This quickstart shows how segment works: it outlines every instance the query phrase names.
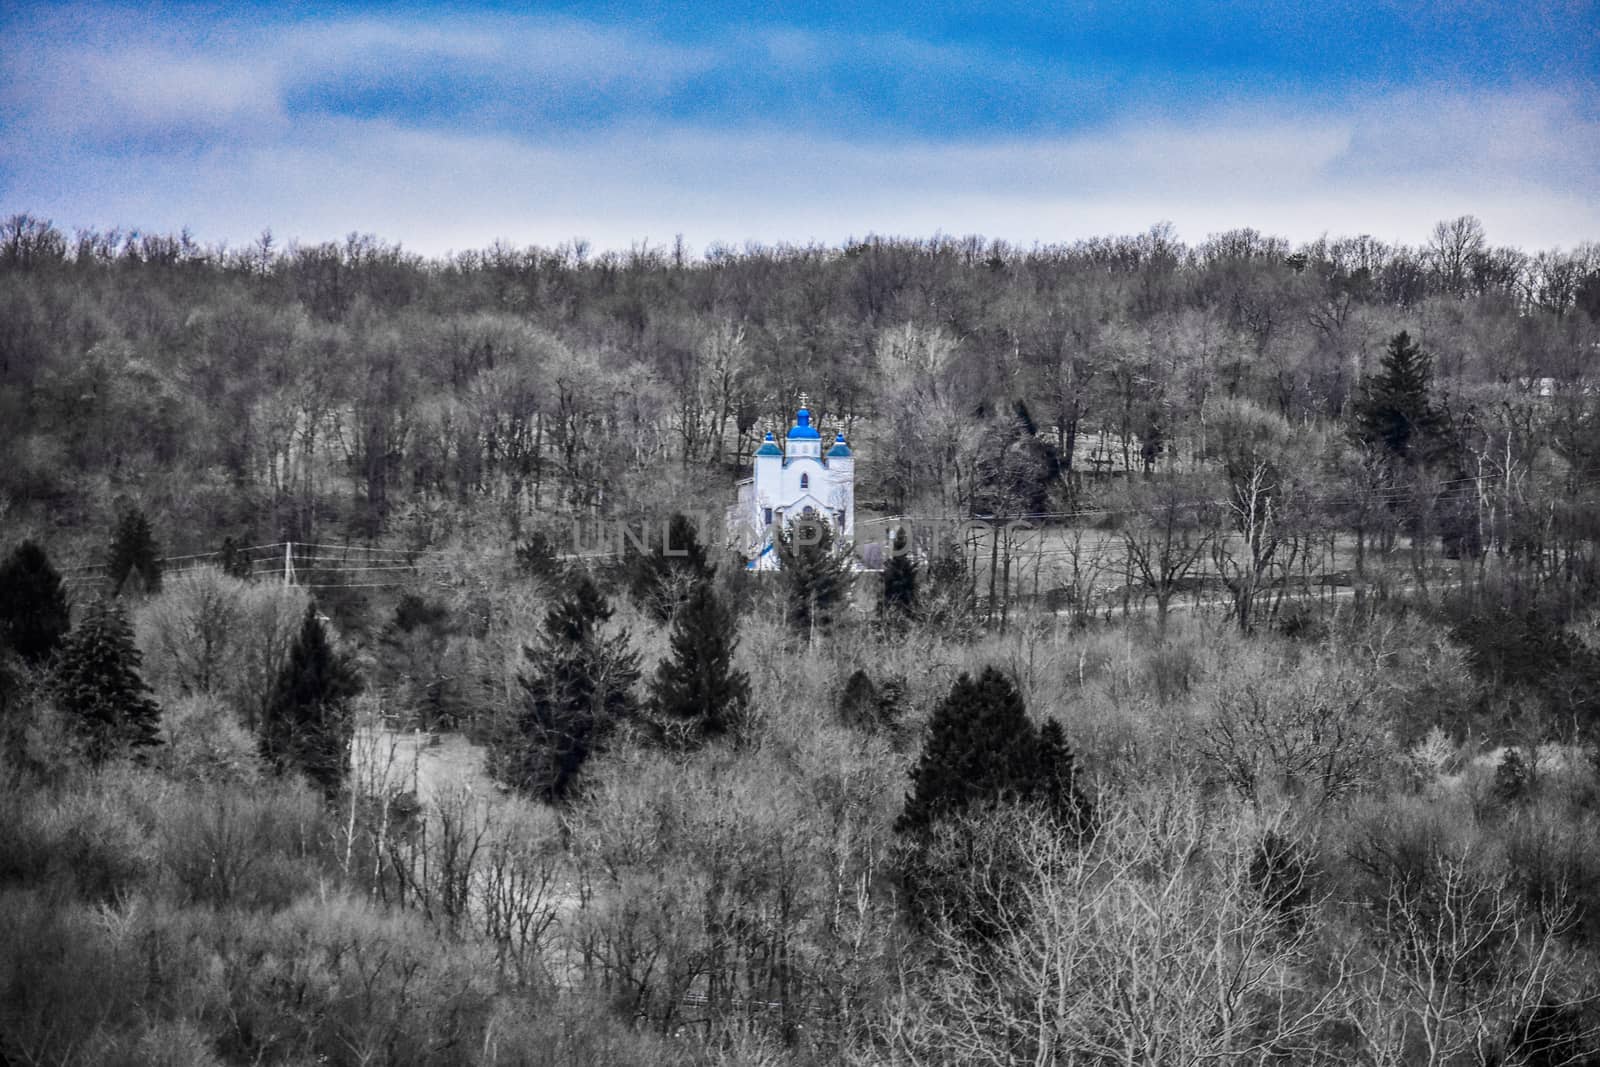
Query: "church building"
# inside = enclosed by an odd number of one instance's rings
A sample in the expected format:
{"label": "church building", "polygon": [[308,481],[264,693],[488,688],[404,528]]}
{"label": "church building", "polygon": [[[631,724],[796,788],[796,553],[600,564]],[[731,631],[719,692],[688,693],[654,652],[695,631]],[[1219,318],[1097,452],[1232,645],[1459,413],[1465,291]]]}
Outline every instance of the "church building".
{"label": "church building", "polygon": [[777,566],[772,546],[772,531],[804,515],[825,518],[840,542],[854,538],[854,457],[841,432],[826,447],[802,396],[795,422],[780,445],[771,431],[755,454],[753,476],[739,483],[738,501],[730,518],[735,524],[760,533],[759,547],[752,567],[766,569]]}

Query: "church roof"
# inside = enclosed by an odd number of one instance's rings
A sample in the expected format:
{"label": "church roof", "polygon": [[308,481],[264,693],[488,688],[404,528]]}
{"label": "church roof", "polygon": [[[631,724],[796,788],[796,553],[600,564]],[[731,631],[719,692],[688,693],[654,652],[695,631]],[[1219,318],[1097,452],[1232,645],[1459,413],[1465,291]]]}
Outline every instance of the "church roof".
{"label": "church roof", "polygon": [[764,442],[756,452],[755,456],[782,456],[782,451],[776,443],[775,438],[773,433],[769,431],[765,434]]}
{"label": "church roof", "polygon": [[842,433],[838,433],[832,446],[827,453],[827,457],[848,457],[852,456],[852,452],[846,443]]}
{"label": "church roof", "polygon": [[820,435],[816,428],[810,425],[810,413],[807,408],[801,407],[796,414],[797,424],[788,431],[787,438],[791,440],[820,440]]}

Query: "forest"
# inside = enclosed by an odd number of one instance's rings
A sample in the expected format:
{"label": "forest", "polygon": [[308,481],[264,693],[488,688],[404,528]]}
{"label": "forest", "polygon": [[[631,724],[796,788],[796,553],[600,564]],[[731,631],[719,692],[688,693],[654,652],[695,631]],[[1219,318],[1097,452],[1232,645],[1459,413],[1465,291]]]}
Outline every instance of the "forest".
{"label": "forest", "polygon": [[[0,1064],[1198,1064],[1539,1065],[1600,1063],[1600,246],[1530,251],[1496,246],[1473,216],[1443,221],[1415,248],[1358,235],[1298,244],[1246,229],[1185,245],[1171,228],[1030,249],[974,238],[863,238],[837,246],[494,247],[428,259],[368,235],[327,244],[204,245],[188,233],[74,232],[22,214],[0,222],[0,977]],[[856,543],[807,520],[776,533],[780,571],[752,572],[721,521],[764,433],[789,427],[802,393],[824,434],[845,433],[856,456]]]}

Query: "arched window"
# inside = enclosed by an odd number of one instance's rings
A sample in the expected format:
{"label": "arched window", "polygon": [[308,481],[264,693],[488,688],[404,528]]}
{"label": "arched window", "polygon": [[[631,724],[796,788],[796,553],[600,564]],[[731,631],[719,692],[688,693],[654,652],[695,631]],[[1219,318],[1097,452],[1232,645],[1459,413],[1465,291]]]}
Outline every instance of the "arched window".
{"label": "arched window", "polygon": [[809,473],[802,473],[800,480],[800,488],[806,491],[809,487]]}

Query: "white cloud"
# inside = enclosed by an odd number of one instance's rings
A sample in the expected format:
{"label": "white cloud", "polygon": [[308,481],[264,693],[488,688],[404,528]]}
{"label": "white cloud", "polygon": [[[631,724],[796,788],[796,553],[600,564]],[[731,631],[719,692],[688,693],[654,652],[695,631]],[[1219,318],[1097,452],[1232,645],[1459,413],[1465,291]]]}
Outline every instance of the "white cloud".
{"label": "white cloud", "polygon": [[110,50],[96,47],[49,48],[20,52],[12,59],[3,100],[12,111],[10,123],[36,137],[103,139],[192,132],[231,132],[282,119],[277,79],[270,66],[138,43]]}
{"label": "white cloud", "polygon": [[[117,15],[84,17],[19,36],[0,73],[0,214],[25,209],[72,225],[191,227],[204,239],[248,240],[267,226],[283,237],[322,240],[366,230],[430,253],[483,245],[496,238],[551,244],[582,234],[604,248],[684,234],[700,248],[713,241],[835,241],[861,234],[984,233],[1026,244],[1137,230],[1171,219],[1185,238],[1245,225],[1303,240],[1328,231],[1421,241],[1437,218],[1477,213],[1494,241],[1540,247],[1600,238],[1600,125],[1555,93],[1399,91],[1344,105],[1176,98],[1119,103],[1075,132],[999,138],[887,136],[874,122],[852,123],[818,69],[879,59],[904,76],[909,109],[923,87],[982,68],[997,92],[1107,100],[1112,82],[1090,62],[1041,73],[1003,56],[891,34],[872,36],[749,27],[700,45],[677,44],[642,30],[548,17],[477,15],[443,25],[400,17],[345,18],[271,26],[155,23]],[[470,83],[463,107],[479,118],[581,96],[626,104],[580,131],[516,122],[337,117],[338,107],[293,106],[297,93],[449,92],[429,78],[443,66]],[[782,118],[728,103],[720,128],[668,118],[654,103],[698,75],[743,66],[768,70],[766,88],[800,86]]]}
{"label": "white cloud", "polygon": [[[253,140],[263,125],[286,122],[290,95],[311,86],[343,91],[390,87],[450,95],[450,77],[472,78],[506,87],[526,106],[529,90],[553,100],[565,92],[605,93],[619,100],[650,100],[685,78],[710,68],[718,61],[713,49],[673,45],[628,29],[550,17],[478,15],[445,25],[419,19],[358,17],[251,27],[213,35],[182,23],[141,20],[127,13],[85,15],[68,34],[57,29],[19,32],[0,72],[0,103],[12,113],[1,122],[28,136],[100,139],[206,133]],[[496,100],[484,99],[477,110],[493,110]]]}
{"label": "white cloud", "polygon": [[[1160,219],[1172,220],[1187,240],[1243,225],[1300,239],[1359,231],[1417,243],[1437,219],[1470,212],[1483,219],[1493,241],[1536,247],[1600,237],[1600,203],[1543,179],[1550,169],[1584,164],[1564,147],[1594,136],[1591,125],[1544,99],[1492,101],[1495,114],[1522,116],[1527,153],[1502,152],[1503,122],[1458,125],[1411,154],[1378,150],[1416,135],[1416,100],[1402,97],[1388,110],[1379,102],[1346,114],[1256,115],[1237,109],[1184,121],[1134,121],[1082,136],[950,144],[925,141],[870,143],[782,131],[633,127],[539,141],[499,135],[428,132],[380,122],[325,120],[299,124],[268,140],[216,149],[188,163],[157,155],[106,159],[66,177],[37,172],[9,191],[6,200],[69,223],[192,226],[203,238],[245,241],[267,226],[284,238],[332,239],[351,231],[373,232],[427,253],[481,246],[496,238],[549,245],[581,234],[603,248],[666,241],[680,231],[698,248],[712,242],[838,240],[866,234],[983,233],[1024,243],[1142,230]],[[1439,99],[1428,114],[1476,116],[1489,104]]]}

